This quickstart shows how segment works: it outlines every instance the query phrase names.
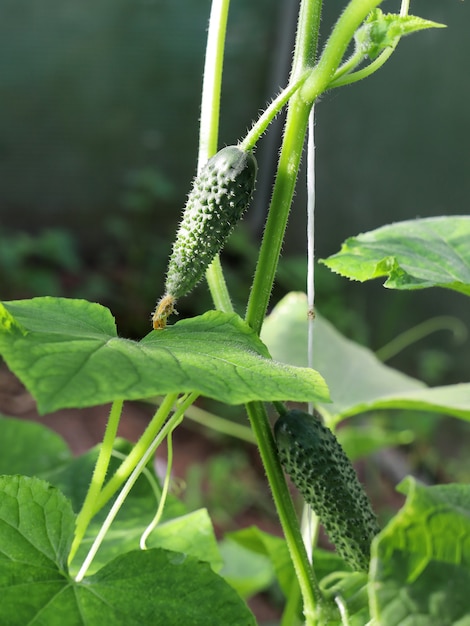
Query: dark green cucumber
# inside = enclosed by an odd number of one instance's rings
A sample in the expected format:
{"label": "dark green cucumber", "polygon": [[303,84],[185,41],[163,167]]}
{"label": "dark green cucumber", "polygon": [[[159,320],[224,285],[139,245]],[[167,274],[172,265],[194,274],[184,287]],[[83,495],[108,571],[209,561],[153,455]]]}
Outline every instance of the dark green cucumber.
{"label": "dark green cucumber", "polygon": [[354,570],[367,571],[369,566],[371,541],[380,529],[366,494],[349,459],[334,434],[315,417],[300,410],[291,410],[278,419],[274,428],[276,442],[281,462],[286,472],[318,517],[339,554]]}
{"label": "dark green cucumber", "polygon": [[165,286],[165,294],[158,305],[153,317],[154,328],[164,327],[168,313],[173,312],[176,300],[190,292],[204,276],[205,271],[215,257],[220,251],[235,225],[240,219],[251,199],[255,186],[257,170],[257,163],[253,154],[242,150],[236,146],[229,146],[222,149],[211,158],[194,180],[177,234],[169,262]]}

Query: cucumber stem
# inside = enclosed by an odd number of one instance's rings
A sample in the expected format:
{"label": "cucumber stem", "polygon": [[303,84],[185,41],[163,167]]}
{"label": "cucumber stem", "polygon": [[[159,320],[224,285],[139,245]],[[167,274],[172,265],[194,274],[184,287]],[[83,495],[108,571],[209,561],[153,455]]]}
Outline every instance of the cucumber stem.
{"label": "cucumber stem", "polygon": [[121,487],[129,476],[135,469],[162,427],[178,397],[178,394],[168,394],[165,398],[139,440],[104,487],[103,486],[112,453],[123,402],[115,401],[112,406],[105,434],[93,475],[91,484],[83,505],[77,517],[75,534],[68,558],[69,566],[76,554],[76,553],[92,519],[106,504]]}
{"label": "cucumber stem", "polygon": [[108,502],[121,487],[140,461],[142,457],[146,452],[156,436],[161,429],[174,405],[179,395],[175,393],[173,394],[168,394],[152,418],[146,429],[129,454],[110,479],[106,484],[96,499],[93,514],[94,515]]}
{"label": "cucumber stem", "polygon": [[321,594],[312,569],[309,563],[302,537],[295,509],[287,487],[286,480],[278,456],[276,446],[264,405],[259,402],[253,402],[246,405],[246,409],[259,446],[260,453],[265,471],[269,482],[279,518],[289,550],[303,599],[303,610],[307,625],[312,626],[315,622],[316,607],[321,601]]}
{"label": "cucumber stem", "polygon": [[[289,101],[283,141],[273,193],[245,318],[252,328],[259,334],[267,310],[291,205],[310,113],[311,105],[300,98],[298,89],[292,96]],[[316,609],[322,605],[322,597],[306,552],[297,517],[288,489],[264,406],[260,403],[249,403],[247,407],[247,412],[258,443],[260,453],[295,570],[303,601],[303,608],[306,624],[310,626],[316,623]],[[302,0],[300,8],[293,65],[291,75],[291,84],[301,78],[314,62],[318,38],[318,28],[321,10],[321,0]]]}
{"label": "cucumber stem", "polygon": [[289,85],[278,94],[254,124],[239,146],[243,150],[252,150],[255,146],[270,124],[296,91],[301,87],[307,78],[310,72],[305,72],[297,81]]}
{"label": "cucumber stem", "polygon": [[96,554],[104,539],[106,534],[132,488],[157,448],[166,436],[167,437],[181,421],[187,406],[194,402],[196,394],[189,394],[178,407],[175,412],[167,422],[164,427],[160,429],[141,455],[105,519],[86,557],[75,578],[75,582],[80,582],[85,576]]}
{"label": "cucumber stem", "polygon": [[373,8],[381,4],[382,0],[351,0],[337,21],[330,35],[316,67],[306,81],[300,91],[302,98],[308,103],[313,103],[321,93],[326,90],[333,79],[336,71],[357,29]]}
{"label": "cucumber stem", "polygon": [[84,536],[90,522],[95,513],[95,502],[100,492],[108,470],[122,410],[123,406],[123,400],[115,400],[111,407],[103,439],[93,473],[90,485],[83,504],[76,520],[76,528],[68,559],[69,566],[72,561]]}
{"label": "cucumber stem", "polygon": [[[201,115],[199,137],[199,146],[197,171],[200,172],[207,160],[217,152],[220,109],[220,99],[222,80],[226,31],[230,0],[213,0],[210,13],[203,80],[201,103]],[[233,307],[222,269],[218,254],[206,270],[206,279],[216,308],[225,312],[233,312]]]}
{"label": "cucumber stem", "polygon": [[[356,54],[340,68],[336,71],[335,76],[329,86],[330,89],[354,83],[364,79],[380,69],[394,52],[399,42],[399,38],[395,43],[388,48],[382,51],[380,55],[365,67],[360,70],[353,72],[355,62],[357,61],[356,66],[360,61],[360,54]],[[401,0],[400,16],[404,16],[408,15],[410,0]]]}
{"label": "cucumber stem", "polygon": [[245,318],[248,324],[259,334],[267,309],[275,276],[293,196],[302,153],[311,105],[306,103],[296,92],[291,99],[289,103],[284,136],[273,193],[254,278],[250,294]]}
{"label": "cucumber stem", "polygon": [[210,13],[203,78],[199,140],[198,164],[197,170],[198,174],[207,160],[217,152],[221,87],[222,79],[226,30],[230,0],[213,0]]}

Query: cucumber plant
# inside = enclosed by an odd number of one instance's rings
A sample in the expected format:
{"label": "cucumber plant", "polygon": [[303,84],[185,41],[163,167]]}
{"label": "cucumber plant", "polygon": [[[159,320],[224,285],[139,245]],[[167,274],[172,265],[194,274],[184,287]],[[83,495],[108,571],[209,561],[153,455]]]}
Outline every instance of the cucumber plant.
{"label": "cucumber plant", "polygon": [[[139,342],[119,338],[111,312],[95,303],[48,297],[4,303],[0,307],[0,351],[7,364],[35,396],[40,413],[112,403],[101,447],[79,460],[69,458],[57,441],[46,440],[54,460],[49,465],[36,450],[37,432],[28,431],[30,456],[40,467],[35,478],[29,464],[0,477],[0,578],[1,584],[0,623],[18,626],[25,624],[151,624],[175,626],[182,624],[253,625],[256,620],[242,598],[250,575],[240,584],[221,568],[221,552],[205,511],[188,512],[170,493],[172,433],[185,417],[194,417],[197,397],[205,396],[227,404],[245,404],[251,430],[212,418],[211,425],[256,442],[285,539],[254,531],[234,537],[251,552],[267,558],[286,598],[280,624],[316,626],[381,624],[418,623],[424,615],[432,623],[462,623],[469,619],[461,597],[451,595],[470,579],[468,541],[469,490],[426,490],[411,482],[405,486],[411,505],[380,532],[367,498],[346,455],[329,427],[357,412],[375,408],[423,405],[430,411],[445,408],[458,417],[470,418],[469,389],[437,393],[395,378],[392,392],[341,408],[327,390],[337,382],[334,371],[326,382],[314,369],[276,362],[259,336],[265,320],[313,106],[323,92],[367,78],[384,64],[405,34],[441,25],[408,15],[409,1],[403,0],[398,14],[383,14],[380,0],[349,0],[319,54],[317,50],[322,0],[301,0],[293,61],[288,85],[271,102],[238,144],[218,150],[218,123],[222,65],[229,1],[214,0],[211,12],[203,90],[198,174],[193,184],[169,263],[165,291],[153,315],[153,330]],[[255,185],[257,166],[253,151],[268,125],[285,106],[287,113],[272,197],[244,320],[233,312],[218,253],[248,205]],[[301,526],[282,465],[323,522],[338,550],[337,558],[316,549],[308,554],[318,534]],[[124,400],[147,400],[157,407],[141,439],[131,446],[116,439]],[[217,310],[166,326],[176,304],[205,274]],[[382,269],[394,270],[395,285],[443,286],[470,293],[469,278],[448,281],[405,274],[413,264],[404,262],[397,281],[395,265],[380,259],[367,277],[375,277]],[[2,419],[1,462],[17,448],[20,427]],[[467,259],[460,242],[470,235],[470,225],[459,225],[455,241],[444,226],[440,234],[461,259]],[[169,465],[162,481],[151,468],[154,452],[167,439]],[[323,414],[326,427],[305,411],[286,409],[286,402],[311,403]],[[435,590],[423,598],[421,581],[430,570],[425,584],[440,583],[453,573],[456,584]],[[280,415],[273,431],[266,409],[273,403]],[[446,525],[453,531],[444,544],[441,535]],[[327,409],[331,399],[338,412]],[[406,599],[397,608],[394,598]]]}

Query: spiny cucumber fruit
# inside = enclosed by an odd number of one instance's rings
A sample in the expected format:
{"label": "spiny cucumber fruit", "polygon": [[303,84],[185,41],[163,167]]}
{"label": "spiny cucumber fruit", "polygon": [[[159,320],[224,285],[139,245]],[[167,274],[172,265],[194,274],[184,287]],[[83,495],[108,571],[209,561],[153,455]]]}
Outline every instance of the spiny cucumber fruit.
{"label": "spiny cucumber fruit", "polygon": [[281,463],[295,485],[321,521],[330,539],[334,543],[339,554],[354,570],[367,571],[369,566],[371,541],[380,530],[367,496],[348,457],[333,433],[314,416],[299,410],[291,410],[280,416],[273,429]]}
{"label": "spiny cucumber fruit", "polygon": [[255,187],[257,168],[257,163],[253,154],[242,150],[236,146],[227,146],[219,151],[208,161],[194,181],[188,198],[169,262],[165,286],[165,294],[159,302],[153,315],[153,328],[158,329],[165,327],[167,317],[175,311],[174,307],[176,300],[190,292],[201,279],[213,259],[222,248],[227,238],[249,204]]}

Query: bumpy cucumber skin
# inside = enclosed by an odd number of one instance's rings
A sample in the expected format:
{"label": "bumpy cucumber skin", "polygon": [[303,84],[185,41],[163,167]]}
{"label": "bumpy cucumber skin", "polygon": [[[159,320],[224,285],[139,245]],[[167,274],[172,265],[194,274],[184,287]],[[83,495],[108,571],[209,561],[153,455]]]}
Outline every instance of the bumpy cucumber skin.
{"label": "bumpy cucumber skin", "polygon": [[340,556],[356,571],[368,571],[370,558],[370,547],[372,539],[380,530],[367,496],[349,459],[334,434],[315,417],[300,410],[291,410],[279,418],[274,427],[275,437],[281,463],[293,482],[317,515]]}
{"label": "bumpy cucumber skin", "polygon": [[222,149],[211,158],[194,181],[187,202],[169,263],[165,287],[166,293],[176,300],[190,292],[202,278],[206,269],[223,246],[227,238],[249,204],[255,187],[257,168],[257,163],[253,153],[240,150],[237,146],[229,146]]}

